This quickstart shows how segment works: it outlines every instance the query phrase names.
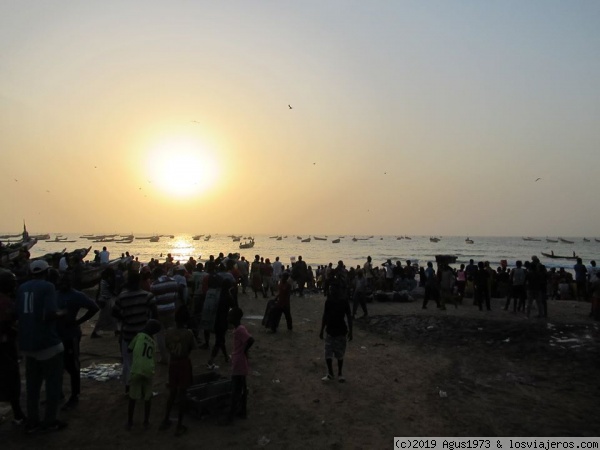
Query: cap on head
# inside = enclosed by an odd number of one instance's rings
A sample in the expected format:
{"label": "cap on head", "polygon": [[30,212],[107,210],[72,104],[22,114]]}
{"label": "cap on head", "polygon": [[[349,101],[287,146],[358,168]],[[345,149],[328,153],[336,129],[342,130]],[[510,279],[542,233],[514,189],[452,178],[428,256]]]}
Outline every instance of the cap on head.
{"label": "cap on head", "polygon": [[33,274],[37,274],[46,271],[49,267],[48,263],[44,260],[36,260],[30,264],[30,272]]}

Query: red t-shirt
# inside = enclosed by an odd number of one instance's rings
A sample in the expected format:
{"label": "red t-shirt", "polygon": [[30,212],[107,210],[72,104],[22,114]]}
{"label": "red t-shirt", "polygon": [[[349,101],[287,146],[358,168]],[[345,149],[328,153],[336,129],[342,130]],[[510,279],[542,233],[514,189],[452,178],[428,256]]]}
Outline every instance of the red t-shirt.
{"label": "red t-shirt", "polygon": [[244,351],[247,343],[251,336],[247,330],[243,325],[239,325],[232,331],[233,339],[233,349],[231,357],[232,369],[232,375],[237,376],[247,376],[249,373],[249,365],[247,356]]}

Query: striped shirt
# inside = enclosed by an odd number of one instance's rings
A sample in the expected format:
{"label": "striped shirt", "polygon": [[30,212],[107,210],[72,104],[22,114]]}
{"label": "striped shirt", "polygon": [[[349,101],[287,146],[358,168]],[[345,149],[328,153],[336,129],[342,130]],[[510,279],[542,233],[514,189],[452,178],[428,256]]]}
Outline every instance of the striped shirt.
{"label": "striped shirt", "polygon": [[129,342],[134,338],[137,333],[141,332],[147,322],[151,317],[153,308],[156,303],[154,296],[150,293],[141,289],[133,290],[124,289],[120,294],[116,300],[115,305],[115,312],[120,317],[122,325],[121,333],[124,341]]}
{"label": "striped shirt", "polygon": [[179,303],[179,284],[174,280],[166,276],[162,276],[152,283],[151,288],[151,293],[155,296],[156,300],[157,309],[159,313],[167,313],[175,311],[176,307]]}

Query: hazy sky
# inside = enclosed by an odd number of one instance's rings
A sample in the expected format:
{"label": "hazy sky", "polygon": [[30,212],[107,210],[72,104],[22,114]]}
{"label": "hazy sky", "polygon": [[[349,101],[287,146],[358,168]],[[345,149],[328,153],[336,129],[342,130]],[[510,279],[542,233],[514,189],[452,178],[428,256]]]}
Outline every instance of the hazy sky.
{"label": "hazy sky", "polygon": [[0,231],[17,232],[25,219],[30,232],[244,233],[600,236],[600,1],[586,1],[426,1],[135,1],[96,1],[76,2],[0,0],[0,148],[3,168]]}

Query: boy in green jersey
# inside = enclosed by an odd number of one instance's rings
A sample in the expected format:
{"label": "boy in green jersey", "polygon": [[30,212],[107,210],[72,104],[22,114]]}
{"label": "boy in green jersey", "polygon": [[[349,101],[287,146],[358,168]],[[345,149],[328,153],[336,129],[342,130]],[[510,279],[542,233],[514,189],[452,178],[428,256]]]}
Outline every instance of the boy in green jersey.
{"label": "boy in green jersey", "polygon": [[161,325],[157,320],[151,319],[146,324],[143,330],[136,335],[129,345],[129,350],[132,354],[132,364],[131,368],[128,413],[128,420],[126,428],[129,431],[133,425],[133,417],[137,400],[144,400],[145,407],[144,412],[144,427],[149,428],[149,417],[151,404],[153,381],[153,377],[155,369],[155,361],[154,356],[155,346],[154,335],[160,331]]}

